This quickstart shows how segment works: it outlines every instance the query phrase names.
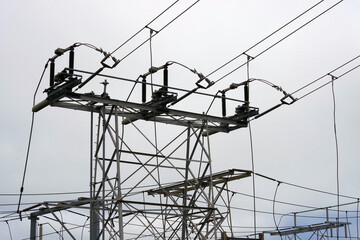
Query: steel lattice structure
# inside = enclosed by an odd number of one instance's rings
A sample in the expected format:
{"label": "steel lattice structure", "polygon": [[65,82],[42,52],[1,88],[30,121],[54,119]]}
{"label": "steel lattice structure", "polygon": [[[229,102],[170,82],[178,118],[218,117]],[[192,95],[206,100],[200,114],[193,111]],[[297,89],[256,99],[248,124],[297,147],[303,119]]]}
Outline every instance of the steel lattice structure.
{"label": "steel lattice structure", "polygon": [[[45,208],[32,214],[29,218],[34,222],[40,215],[51,214],[56,218],[55,212],[70,208],[78,207],[89,209],[89,227],[90,239],[136,239],[140,238],[173,239],[220,239],[232,227],[222,223],[230,216],[229,196],[226,197],[228,182],[252,176],[250,171],[235,169],[214,173],[212,169],[212,162],[210,146],[210,135],[219,132],[228,132],[247,126],[248,118],[258,114],[258,109],[249,106],[248,98],[236,110],[235,116],[226,116],[226,96],[212,96],[222,100],[223,116],[218,116],[175,109],[168,107],[193,93],[199,88],[205,88],[201,82],[206,82],[209,87],[212,83],[201,74],[196,73],[200,78],[196,83],[197,87],[178,99],[178,93],[169,91],[167,71],[168,63],[159,68],[151,68],[147,74],[142,75],[142,80],[134,83],[142,86],[142,103],[111,98],[106,90],[108,81],[102,82],[104,89],[102,94],[80,93],[76,91],[100,73],[94,73],[83,82],[83,75],[75,74],[77,70],[73,69],[73,53],[71,49],[70,56],[70,66],[58,74],[54,75],[54,61],[51,62],[50,77],[50,86],[46,91],[49,97],[32,108],[35,113],[48,105],[90,112],[91,124],[91,159],[90,194],[89,198],[55,204],[44,203]],[[162,86],[146,83],[146,76],[161,69],[164,73]],[[152,89],[151,101],[146,101],[146,89],[150,84]],[[72,238],[77,239],[69,227],[62,223],[60,224]],[[174,125],[176,130],[166,131],[158,131]],[[24,210],[26,211],[40,206],[37,205]],[[160,143],[159,139],[167,139]],[[245,91],[249,91],[246,85]]]}
{"label": "steel lattice structure", "polygon": [[[206,89],[214,83],[195,70],[189,70],[199,77],[193,90],[186,90],[170,87],[168,83],[168,67],[175,62],[169,62],[158,68],[152,67],[135,81],[128,97],[122,95],[119,99],[111,98],[107,91],[108,80],[103,81],[103,91],[100,95],[93,92],[83,93],[77,91],[95,77],[112,78],[129,82],[129,80],[100,74],[103,69],[109,67],[104,62],[102,68],[93,73],[74,69],[74,56],[73,49],[69,47],[70,53],[69,67],[55,75],[55,60],[59,55],[50,59],[50,86],[45,90],[47,98],[33,107],[33,112],[39,111],[45,107],[50,106],[86,112],[90,113],[91,130],[90,139],[90,195],[76,200],[40,203],[22,210],[19,214],[33,211],[28,215],[31,222],[30,240],[36,239],[36,222],[39,216],[50,215],[47,219],[57,222],[61,227],[62,234],[55,230],[62,238],[65,231],[71,239],[76,239],[80,227],[83,238],[84,228],[88,230],[90,240],[105,239],[246,239],[234,236],[231,215],[229,182],[252,176],[251,170],[231,169],[219,172],[213,172],[210,139],[210,135],[222,132],[227,133],[237,129],[247,127],[250,118],[256,118],[284,104],[289,104],[284,99],[289,98],[294,102],[295,98],[283,91],[285,97],[281,99],[282,103],[260,114],[258,109],[250,106],[248,85],[251,79],[238,84],[233,84],[214,95],[206,94],[212,98],[221,100],[222,116],[177,109],[172,106],[195,93],[199,89]],[[348,223],[333,223],[328,222],[306,226],[296,226],[296,221],[291,229],[280,229],[253,234],[251,239],[264,239],[264,233],[296,238],[299,233],[312,232],[323,237],[329,229],[347,227]],[[239,87],[244,85],[244,100],[234,100],[241,104],[236,107],[234,115],[228,116],[226,112],[226,104],[229,99],[224,95],[228,91]],[[71,224],[55,213],[62,211],[68,211],[86,218],[85,223],[79,224]],[[146,77],[163,69],[163,84],[146,83]],[[128,99],[136,86],[141,86],[141,102]],[[151,101],[147,99],[146,90],[151,87]],[[72,211],[69,209],[81,209],[82,213]],[[42,236],[42,224],[38,236]],[[85,74],[90,75],[83,81]]]}

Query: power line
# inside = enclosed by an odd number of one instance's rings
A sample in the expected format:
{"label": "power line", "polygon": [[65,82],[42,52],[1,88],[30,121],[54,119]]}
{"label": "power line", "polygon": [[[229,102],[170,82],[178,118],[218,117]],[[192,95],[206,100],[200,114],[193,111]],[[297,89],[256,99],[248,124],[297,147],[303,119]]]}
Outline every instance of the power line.
{"label": "power line", "polygon": [[[317,82],[318,81],[319,81],[323,78],[329,75],[329,74],[333,74],[336,71],[342,68],[351,63],[360,57],[360,54],[346,62],[339,66],[334,69],[328,73],[322,76],[307,84],[302,87],[301,87],[290,94],[292,95]],[[345,74],[347,74],[347,72],[341,75],[342,77]]]}
{"label": "power line", "polygon": [[[256,210],[256,213],[258,213],[270,215],[275,216],[279,216],[284,217],[282,216],[287,216],[291,213],[283,213],[275,212],[274,208],[274,204],[273,206],[273,210],[272,211],[268,211]],[[231,209],[233,210],[237,210],[249,212],[253,213],[254,209],[246,208],[242,208],[234,206],[230,206]],[[315,219],[327,219],[327,217],[314,216],[306,215],[297,215],[297,217]],[[271,200],[270,201],[274,203],[283,203],[281,202],[276,200],[276,197],[278,190],[279,185],[283,182],[278,182],[277,188],[276,188],[274,196],[275,198]],[[216,206],[226,208],[229,207],[222,204],[217,203]],[[309,211],[297,212],[295,213],[303,213],[311,211],[312,210],[308,210]],[[344,205],[355,204],[355,202],[351,203],[343,204]],[[322,208],[318,208],[314,210],[325,209],[326,209],[326,207]],[[356,217],[348,217],[351,218],[356,218],[359,216],[354,216]],[[199,202],[201,203],[205,203],[206,202],[200,201]],[[336,219],[336,217],[329,217],[332,218]],[[343,218],[347,218],[345,217],[340,217],[340,219]],[[335,206],[329,206],[332,207],[337,207]]]}
{"label": "power line", "polygon": [[[300,185],[284,181],[281,181],[271,177],[258,173],[255,172],[254,174],[265,179],[272,180],[270,181],[280,182],[287,185],[307,190],[325,194],[330,195],[337,196],[337,194],[335,193],[330,192],[321,190]],[[59,192],[39,193],[24,193],[21,195],[26,196],[42,196],[61,195],[65,195],[82,194],[86,194],[90,192],[88,191],[75,191],[73,192]],[[3,196],[18,196],[21,194],[5,193],[0,193],[0,197]],[[358,200],[358,198],[356,197],[344,195],[339,194],[341,195],[338,196],[351,199]],[[148,188],[153,187],[158,185],[154,184],[152,185],[140,186],[137,188]],[[234,191],[228,191],[238,194],[244,194]],[[177,181],[173,181],[175,182],[170,183],[168,184],[180,183]],[[301,206],[303,205],[295,205],[297,206]],[[304,207],[308,207],[309,206],[302,206]]]}
{"label": "power line", "polygon": [[[247,60],[248,61],[244,63],[232,70],[215,81],[214,83],[216,83],[228,76],[242,67],[248,63],[248,62],[253,60],[264,53],[272,48],[298,31],[318,18],[339,4],[344,0],[341,0],[325,10],[304,24],[297,28],[293,31],[270,46],[256,55]],[[210,74],[211,75],[243,55],[245,55],[250,56],[245,53],[248,51],[259,44],[288,25],[292,22],[299,18],[306,13],[314,8],[322,2],[323,1],[321,1],[316,4],[295,18],[262,40],[244,52],[240,54],[217,69],[212,72],[208,75],[206,76],[207,78]]]}
{"label": "power line", "polygon": [[[284,184],[298,188],[311,191],[325,194],[330,195],[337,196],[337,193],[334,193],[326,191],[316,189],[299,185],[287,182],[277,180],[258,173],[253,173],[260,177],[277,182],[282,182],[280,183]],[[358,200],[358,198],[350,196],[340,194],[339,196],[344,198],[355,199],[353,200]]]}
{"label": "power line", "polygon": [[242,56],[247,52],[254,48],[266,40],[271,37],[275,34],[283,29],[287,26],[301,17],[305,14],[313,9],[325,0],[322,0],[317,3],[291,20],[264,38],[246,50],[242,53],[238,55],[230,60],[213,71],[209,73],[206,77],[208,77],[221,69],[237,59]]}
{"label": "power line", "polygon": [[[76,191],[74,192],[58,192],[40,193],[24,193],[21,195],[26,196],[43,196],[60,195],[66,195],[81,194],[85,194],[90,192],[88,191],[80,191],[76,192]],[[0,193],[0,197],[7,197],[18,196],[21,194],[9,193]]]}
{"label": "power line", "polygon": [[[0,207],[11,206],[17,206],[17,203],[2,203],[1,202]],[[31,203],[21,203],[21,206],[28,205],[34,205],[40,203],[38,202],[33,202]]]}
{"label": "power line", "polygon": [[[290,105],[302,99],[319,90],[329,84],[333,82],[350,73],[360,67],[360,64],[346,71],[327,82],[316,88],[312,90],[305,93],[299,97],[296,97],[295,94],[316,83],[326,77],[333,76],[334,72],[339,70],[352,63],[360,57],[360,55],[358,55],[345,63],[337,67],[331,71],[303,86],[293,92],[289,94],[288,94],[284,92],[285,96],[281,99],[281,103],[276,105],[269,109],[263,112],[248,121],[252,121],[276,109],[285,104]],[[291,98],[291,102],[286,102],[287,97]]]}
{"label": "power line", "polygon": [[[175,17],[170,21],[166,23],[163,27],[158,30],[154,30],[155,34],[148,38],[123,57],[120,59],[114,58],[116,57],[111,57],[112,54],[119,50],[119,49],[131,40],[142,31],[147,28],[153,30],[149,27],[149,23],[150,24],[175,5],[179,0],[178,0],[172,4],[141,29],[127,40],[118,47],[113,51],[110,53],[103,53],[105,54],[105,58],[101,60],[102,67],[101,67],[96,71],[90,77],[80,84],[76,90],[75,91],[81,88],[101,72],[106,68],[111,68],[111,69],[115,67],[121,62],[150,40],[150,39],[158,34],[176,20],[190,9],[197,4],[200,0],[198,0],[192,4]],[[112,64],[112,66],[105,63],[110,56],[115,63]]]}
{"label": "power line", "polygon": [[180,1],[178,0],[177,0],[174,2],[168,7],[158,15],[142,28],[137,32],[129,38],[123,43],[114,50],[111,52],[109,56],[110,56],[120,49],[122,47],[127,43],[133,39],[135,37],[148,26],[152,23],[157,19],[171,8],[177,3]]}
{"label": "power line", "polygon": [[[279,204],[287,205],[297,207],[307,208],[309,210],[301,211],[302,212],[307,212],[324,209],[328,208],[329,211],[338,211],[330,209],[337,206],[318,207],[300,204],[276,200],[275,202]],[[230,192],[235,195],[239,195],[244,196],[251,198],[253,198],[253,195],[231,190],[224,189],[224,191]],[[257,199],[265,201],[272,202],[273,202],[273,199],[257,196],[254,197]],[[357,201],[355,202],[353,202],[340,205],[341,206],[358,203]],[[358,210],[354,211],[346,211],[349,212],[358,212]],[[345,212],[345,210],[340,210],[340,212]]]}
{"label": "power line", "polygon": [[[22,180],[22,184],[21,185],[19,198],[17,212],[19,212],[22,196],[24,188],[25,179],[28,163],[29,156],[31,143],[33,130],[34,120],[34,112],[32,112],[32,116],[30,132],[29,137],[28,145],[27,150],[25,163]],[[38,90],[43,78],[45,72],[48,66],[49,61],[50,63],[50,58],[46,63],[44,67],[44,69],[39,80],[38,84],[34,93],[33,100],[33,106],[35,106],[35,101]]]}
{"label": "power line", "polygon": [[[263,214],[265,214],[273,216],[279,216],[281,217],[286,216],[290,216],[290,214],[299,213],[297,212],[285,213],[281,213],[273,211],[268,211],[256,210],[256,213]],[[305,215],[295,215],[300,218],[317,219],[335,219],[335,221],[337,217],[329,217],[327,218],[326,216],[322,217],[321,216]],[[237,210],[249,212],[253,212],[255,210],[247,208],[243,208],[232,206],[233,207],[229,207],[233,210]],[[354,217],[349,217],[347,218],[355,219],[360,218],[356,216],[352,216]],[[215,204],[218,206],[224,207],[226,206],[219,204]],[[338,217],[341,219],[346,219],[346,217]],[[277,202],[275,198],[275,203],[279,202],[278,201]],[[277,222],[276,225],[278,225]]]}
{"label": "power line", "polygon": [[[66,195],[83,194],[87,194],[91,192],[89,191],[75,191],[73,192],[57,192],[39,193],[24,193],[21,195],[26,196],[44,196],[61,195]],[[21,194],[11,193],[0,193],[0,197],[7,197],[18,196]],[[147,185],[139,186],[136,188],[149,188],[159,186],[156,184]],[[172,182],[168,183],[169,184],[180,183],[177,181]],[[133,187],[129,187],[127,188],[122,188],[125,189],[130,189]],[[112,190],[108,190],[109,192]]]}
{"label": "power line", "polygon": [[237,67],[221,77],[217,80],[214,82],[216,83],[228,76],[242,67],[250,61],[254,60],[256,58],[269,50],[298,31],[321,16],[336,6],[344,0],[341,0],[324,11],[316,16],[290,33],[273,44],[264,50],[253,57],[252,57],[246,62]]}
{"label": "power line", "polygon": [[[302,99],[315,92],[326,86],[336,80],[344,76],[360,67],[360,64],[356,66],[342,74],[336,77],[336,79],[334,80],[329,81],[320,86],[309,92],[305,94],[298,98],[297,97],[297,101]],[[330,75],[332,73],[329,73],[316,80],[317,81],[321,79]]]}
{"label": "power line", "polygon": [[[339,224],[339,213],[340,195],[339,197],[340,192],[340,188],[339,171],[339,155],[338,140],[337,136],[336,117],[336,103],[334,85],[334,80],[337,78],[333,76],[331,76],[332,81],[331,82],[332,89],[333,109],[333,126],[335,142],[336,158],[336,175],[337,203],[338,207],[337,208],[337,224]],[[339,237],[339,231],[337,228],[337,240]]]}
{"label": "power line", "polygon": [[[131,37],[112,52],[103,60],[103,62],[114,53],[118,50],[142,31],[147,28],[149,28],[149,25],[153,22],[163,14],[175,5],[179,0],[178,0],[172,4],[162,12],[150,22],[146,25],[140,30]],[[155,31],[154,35],[152,37],[156,36],[158,34],[185,13],[199,2],[201,0],[198,0],[192,4],[175,17],[161,28],[159,30]],[[141,47],[151,39],[151,37],[150,37],[140,44],[126,55],[117,62],[113,67],[114,67],[120,63],[122,61],[129,56],[134,52]]]}
{"label": "power line", "polygon": [[[276,203],[281,204],[299,207],[310,209],[308,210],[299,212],[299,213],[304,212],[306,212],[318,210],[335,207],[337,206],[319,207],[317,207],[287,202],[276,200]],[[236,195],[247,196],[245,197],[253,198],[254,196],[249,194],[239,192],[230,190],[224,189],[224,191],[230,192]],[[257,199],[265,201],[273,202],[273,199],[266,198],[258,196],[255,196],[256,200]],[[4,204],[0,204],[0,206],[11,206],[18,205],[15,203],[6,203]],[[20,205],[31,205],[40,204],[40,202],[35,202],[31,203],[23,203]],[[353,202],[349,203],[340,205],[341,206],[346,205],[359,203],[357,202]],[[339,211],[342,212],[358,212],[358,210],[356,211],[352,211],[346,210],[348,211],[342,210]],[[86,191],[82,192],[74,192],[77,193],[90,193]],[[43,195],[48,195],[46,194],[40,194]],[[138,194],[141,193],[140,191]],[[18,194],[15,195],[18,196]],[[330,211],[332,210],[330,209],[329,209]],[[68,193],[71,194],[73,193]]]}

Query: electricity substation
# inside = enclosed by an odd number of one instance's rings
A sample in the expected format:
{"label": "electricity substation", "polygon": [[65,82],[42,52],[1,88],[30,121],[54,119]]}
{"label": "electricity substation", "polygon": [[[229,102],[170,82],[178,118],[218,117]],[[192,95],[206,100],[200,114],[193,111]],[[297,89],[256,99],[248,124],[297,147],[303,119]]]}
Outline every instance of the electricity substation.
{"label": "electricity substation", "polygon": [[[176,110],[176,104],[188,98],[197,98],[197,89],[206,89],[214,84],[201,73],[175,62],[168,62],[158,67],[152,67],[136,80],[122,78],[100,74],[104,68],[111,68],[118,63],[116,58],[110,58],[106,53],[100,69],[94,73],[75,69],[74,64],[74,49],[81,44],[76,44],[64,49],[56,49],[54,57],[49,59],[50,70],[49,87],[45,90],[47,98],[33,106],[33,113],[51,106],[64,109],[88,112],[91,124],[90,139],[83,139],[90,142],[90,196],[58,202],[44,202],[22,209],[21,213],[29,213],[30,226],[30,240],[42,238],[42,225],[37,224],[38,219],[46,216],[59,224],[67,238],[78,239],[71,226],[58,217],[57,212],[80,210],[86,219],[86,232],[91,240],[100,239],[227,239],[264,239],[266,234],[296,237],[296,235],[305,232],[319,232],[342,228],[346,229],[348,222],[327,222],[310,226],[296,226],[296,215],[293,228],[256,233],[246,238],[237,236],[233,232],[229,183],[251,177],[254,173],[250,170],[236,169],[229,169],[218,172],[213,172],[210,139],[214,134],[229,133],[238,129],[248,127],[249,118],[258,118],[284,104],[291,104],[297,100],[278,87],[274,86],[284,94],[280,104],[259,114],[259,109],[250,105],[249,92],[249,84],[252,79],[230,86],[214,95],[202,93],[221,106],[221,110],[218,115],[211,115],[206,112]],[[178,65],[195,74],[194,88],[189,90],[171,87],[169,73],[174,65]],[[109,95],[108,91],[115,80],[129,86],[131,90],[128,95],[115,98]],[[94,79],[99,79],[98,84],[102,89],[101,93],[89,92],[80,93],[81,88]],[[69,66],[55,74],[55,60],[64,54],[69,54]],[[230,99],[226,97],[227,90],[242,89],[244,99]],[[227,102],[234,101],[237,106],[228,115]],[[146,129],[155,129],[155,138],[149,136]],[[167,143],[160,146],[158,140],[165,137]],[[152,81],[152,75],[157,75],[158,82]],[[171,133],[165,129],[172,128]]]}
{"label": "electricity substation", "polygon": [[[47,204],[39,210],[30,214],[32,225],[32,239],[36,234],[36,218],[46,214],[56,216],[55,212],[70,208],[88,208],[90,212],[90,239],[111,239],[115,236],[121,239],[128,239],[143,236],[151,236],[164,239],[219,239],[229,231],[229,227],[223,227],[224,221],[230,216],[226,194],[229,181],[238,181],[251,175],[251,171],[232,169],[213,173],[209,139],[210,135],[220,132],[230,132],[239,128],[247,127],[247,119],[258,114],[258,109],[250,106],[248,97],[244,99],[231,116],[226,116],[226,98],[224,93],[216,99],[222,102],[222,115],[214,116],[203,113],[182,111],[169,107],[190,96],[198,88],[206,88],[213,84],[200,73],[193,72],[198,77],[194,91],[179,92],[170,87],[168,75],[169,69],[173,63],[167,63],[157,68],[153,67],[132,84],[140,89],[139,102],[132,102],[125,99],[114,99],[108,95],[107,88],[111,87],[111,81],[103,80],[103,93],[75,93],[74,88],[80,88],[96,75],[90,75],[85,80],[73,70],[74,50],[70,49],[69,67],[54,75],[56,55],[50,62],[50,86],[44,91],[49,95],[46,99],[34,106],[33,111],[36,112],[47,106],[59,107],[74,110],[88,111],[93,126],[91,134],[92,150],[90,196],[86,199],[77,199],[54,206]],[[138,121],[164,128],[173,125],[179,126],[179,133],[164,146],[158,146],[156,140],[150,139],[135,125]],[[129,127],[137,132],[136,136],[138,144],[134,145],[127,142],[125,133]],[[162,75],[162,83],[152,85],[147,77],[156,72]],[[248,96],[248,84],[244,84],[245,96]],[[68,228],[64,227],[69,235],[76,239]],[[145,151],[147,145],[153,147],[152,151]],[[223,208],[215,207],[221,201]],[[34,206],[25,210],[29,210],[39,206]]]}
{"label": "electricity substation", "polygon": [[[324,57],[318,62],[306,64],[313,66],[289,74],[295,67],[286,68],[285,61],[293,61],[292,65],[300,69],[296,53],[305,52],[310,59],[317,54],[307,51],[303,37],[292,56],[288,54],[290,43],[280,57],[268,58],[254,67],[256,74],[264,77],[255,78],[250,69],[250,63],[306,27],[341,3],[316,3],[269,34],[214,70],[205,74],[184,62],[169,60],[166,50],[179,47],[168,42],[169,36],[181,42],[172,32],[157,43],[161,46],[161,64],[153,64],[152,39],[200,1],[185,2],[175,15],[173,11],[168,21],[158,20],[179,1],[173,3],[111,53],[91,44],[77,42],[65,48],[57,48],[46,63],[35,92],[32,107],[32,121],[20,194],[2,194],[19,197],[17,211],[5,212],[2,222],[7,224],[11,236],[9,221],[29,221],[29,240],[55,239],[124,240],[134,239],[213,240],[248,240],[355,239],[359,239],[359,198],[340,193],[338,142],[337,142],[334,82],[360,68],[360,55],[344,60],[345,55],[331,62],[326,72],[314,79],[308,73],[324,64]],[[36,153],[37,164],[50,156],[39,154],[46,147],[57,151],[46,164],[64,164],[54,179],[41,177],[41,185],[30,184],[37,193],[25,192],[24,188],[34,122],[34,115],[39,112],[47,114],[47,124],[53,116],[58,119],[70,117],[56,126],[56,134],[67,135],[62,139],[53,138],[46,132],[41,141],[45,142]],[[252,122],[282,108],[289,107],[326,86],[331,87],[331,102],[311,100],[290,118],[281,122],[286,113],[262,122],[261,130],[266,129],[268,135],[261,139],[261,170],[256,171],[251,128]],[[211,65],[208,55],[221,61],[229,55],[219,56],[226,51],[233,53],[234,47],[228,47],[224,36],[221,54],[211,55],[215,45],[199,54],[203,68]],[[326,117],[326,145],[318,135],[312,121],[324,112],[333,114]],[[298,173],[293,177],[314,187],[309,187],[265,175],[274,170],[274,175]],[[145,45],[150,47],[150,65],[144,50],[127,62],[122,61]],[[304,135],[295,136],[299,128],[308,132],[315,141],[296,141]],[[343,110],[340,115],[345,118],[357,117],[352,109]],[[75,161],[82,174],[66,174]],[[99,61],[93,61],[80,48],[101,56]],[[352,168],[356,157],[345,151],[344,156],[352,160],[347,169]],[[288,187],[286,193],[277,199],[279,185]],[[194,48],[183,54],[190,60],[198,49]],[[308,183],[321,176],[323,185]],[[30,195],[31,202],[22,202],[22,195]],[[285,84],[291,81],[295,90],[290,92]],[[238,137],[246,130],[250,141]],[[37,166],[34,175],[48,171]],[[83,120],[80,124],[72,123],[80,114]],[[55,148],[57,141],[65,142],[64,147]],[[38,127],[49,131],[49,125],[43,124]],[[328,58],[332,49],[321,52]],[[79,125],[87,132],[78,135]],[[310,145],[305,154],[301,154],[305,145]],[[329,136],[334,136],[336,144],[332,145]],[[301,111],[310,105],[313,111]],[[241,31],[241,40],[246,39],[246,34]],[[60,129],[68,124],[66,134]],[[209,32],[216,35],[212,25]],[[45,168],[55,172],[57,167]],[[325,190],[318,190],[324,186],[330,186]],[[85,191],[72,191],[77,187]],[[114,70],[121,63],[122,69]],[[58,185],[51,185],[56,178]],[[292,145],[287,149],[288,139]],[[119,48],[126,53],[118,53]],[[44,137],[52,141],[46,143]],[[44,92],[37,96],[38,90]],[[282,150],[286,154],[278,155]]]}

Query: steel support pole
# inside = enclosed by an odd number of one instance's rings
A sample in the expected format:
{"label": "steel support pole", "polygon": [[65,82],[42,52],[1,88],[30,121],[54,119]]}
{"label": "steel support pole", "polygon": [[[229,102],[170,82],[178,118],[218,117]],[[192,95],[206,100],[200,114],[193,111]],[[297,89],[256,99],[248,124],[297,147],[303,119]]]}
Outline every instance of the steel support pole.
{"label": "steel support pole", "polygon": [[115,142],[117,166],[117,179],[118,183],[117,187],[118,195],[118,204],[119,224],[119,234],[120,240],[124,240],[123,225],[123,218],[122,201],[120,201],[122,197],[121,186],[121,176],[120,169],[121,171],[120,164],[120,157],[119,138],[119,132],[118,113],[118,109],[116,106],[115,111],[115,132],[116,130]]}
{"label": "steel support pole", "polygon": [[183,210],[182,229],[182,240],[186,240],[188,239],[187,220],[187,212],[188,214],[187,205],[187,193],[188,181],[189,169],[190,161],[189,157],[190,149],[190,127],[188,127],[187,132],[187,139],[186,154],[186,158],[185,177],[183,195]]}
{"label": "steel support pole", "polygon": [[[213,180],[212,176],[213,176],[212,168],[212,164],[210,148],[210,139],[208,135],[207,134],[207,138],[208,156],[209,166],[210,176],[209,195],[209,199],[211,202],[211,203],[210,207],[214,209],[215,207],[214,191],[213,186]],[[215,220],[216,220],[216,215],[214,210],[213,212],[213,219],[214,235],[216,240],[217,238],[217,228]],[[206,130],[208,130],[208,123],[207,121],[205,122],[206,126]],[[209,234],[208,229],[207,227],[207,235]]]}
{"label": "steel support pole", "polygon": [[37,230],[37,222],[38,218],[35,216],[31,216],[31,214],[29,218],[31,222],[30,223],[30,240],[36,240]]}
{"label": "steel support pole", "polygon": [[[298,226],[297,225],[296,218],[296,213],[294,213],[294,227]],[[296,240],[296,236],[297,237],[295,232],[294,235],[294,240]]]}
{"label": "steel support pole", "polygon": [[90,240],[97,240],[99,235],[99,218],[96,212],[96,209],[99,209],[95,207],[98,205],[94,203],[91,203],[91,212],[90,219],[91,217],[90,228]]}
{"label": "steel support pole", "polygon": [[96,212],[96,206],[98,206],[95,201],[94,187],[93,178],[93,167],[94,169],[93,162],[93,149],[94,133],[93,129],[94,121],[93,122],[94,116],[93,111],[91,112],[90,129],[90,240],[94,240],[98,239],[99,231],[99,218]]}
{"label": "steel support pole", "polygon": [[39,240],[42,240],[43,238],[43,224],[40,224],[39,227]]}
{"label": "steel support pole", "polygon": [[105,103],[103,106],[102,118],[103,124],[103,129],[102,148],[102,157],[103,155],[102,164],[102,239],[105,240],[105,197],[106,195],[105,190],[106,176],[105,163],[106,165],[105,158],[106,155],[105,150],[105,141],[106,127],[105,108]]}

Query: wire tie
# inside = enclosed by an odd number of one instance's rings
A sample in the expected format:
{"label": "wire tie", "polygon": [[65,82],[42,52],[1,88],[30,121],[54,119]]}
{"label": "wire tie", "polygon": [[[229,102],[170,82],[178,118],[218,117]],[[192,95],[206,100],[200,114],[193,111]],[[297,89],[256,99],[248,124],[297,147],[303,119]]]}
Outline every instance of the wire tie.
{"label": "wire tie", "polygon": [[146,27],[145,25],[145,28],[149,29],[151,34],[154,32],[155,32],[156,34],[160,32],[158,31],[153,29],[147,25]]}
{"label": "wire tie", "polygon": [[242,53],[246,56],[247,56],[247,60],[249,61],[254,59],[255,58],[249,55],[245,52]]}
{"label": "wire tie", "polygon": [[335,80],[339,78],[335,76],[330,73],[327,74],[330,76],[331,76],[332,80]]}

